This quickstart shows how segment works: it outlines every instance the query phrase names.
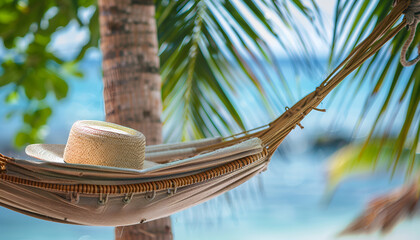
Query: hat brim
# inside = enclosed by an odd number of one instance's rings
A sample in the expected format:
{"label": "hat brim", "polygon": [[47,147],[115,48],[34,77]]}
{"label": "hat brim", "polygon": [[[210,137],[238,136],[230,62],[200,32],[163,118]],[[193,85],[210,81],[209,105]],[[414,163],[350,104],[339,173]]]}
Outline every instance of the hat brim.
{"label": "hat brim", "polygon": [[[65,163],[63,156],[64,156],[65,145],[63,144],[30,144],[32,145],[28,145],[25,149],[26,154],[32,157],[48,162],[61,163]],[[153,167],[160,164],[150,161],[144,160],[143,167],[142,169]],[[71,163],[66,163],[69,164]]]}

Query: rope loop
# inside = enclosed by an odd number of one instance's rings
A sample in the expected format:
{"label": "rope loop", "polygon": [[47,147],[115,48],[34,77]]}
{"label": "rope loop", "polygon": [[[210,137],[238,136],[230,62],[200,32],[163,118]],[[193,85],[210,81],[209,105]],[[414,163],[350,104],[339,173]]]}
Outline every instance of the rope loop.
{"label": "rope loop", "polygon": [[80,200],[80,194],[77,192],[71,192],[70,194],[69,192],[70,198],[70,202],[74,204],[78,204]]}
{"label": "rope loop", "polygon": [[109,194],[105,194],[105,198],[103,195],[103,193],[100,193],[99,199],[98,200],[98,204],[100,205],[104,205],[108,202],[109,198]]}
{"label": "rope loop", "polygon": [[285,113],[284,111],[285,116],[289,116],[291,114],[291,110],[287,105],[285,108]]}
{"label": "rope loop", "polygon": [[420,43],[418,46],[418,56],[411,60],[407,60],[406,56],[409,47],[412,43],[415,36],[417,25],[419,24],[420,20],[420,0],[411,0],[409,7],[404,11],[405,15],[404,17],[406,20],[410,33],[408,38],[404,44],[401,51],[400,60],[401,64],[406,67],[413,65],[420,61]]}
{"label": "rope loop", "polygon": [[149,201],[153,201],[156,196],[156,192],[155,190],[152,192],[147,192],[145,195],[145,199]]}
{"label": "rope loop", "polygon": [[125,194],[125,195],[122,201],[123,201],[124,205],[125,204],[131,203],[129,202],[133,199],[134,193],[129,193]]}
{"label": "rope loop", "polygon": [[172,196],[172,195],[176,194],[177,190],[177,186],[178,187],[175,181],[172,182],[172,187],[174,188],[170,189],[172,188],[168,188],[167,191],[168,195]]}

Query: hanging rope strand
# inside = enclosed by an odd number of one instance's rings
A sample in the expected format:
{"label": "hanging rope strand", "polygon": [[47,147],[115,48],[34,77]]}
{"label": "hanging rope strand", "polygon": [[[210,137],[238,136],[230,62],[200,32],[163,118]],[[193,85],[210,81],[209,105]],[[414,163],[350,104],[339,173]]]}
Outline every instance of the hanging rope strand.
{"label": "hanging rope strand", "polygon": [[392,27],[400,18],[403,13],[410,6],[408,1],[399,1],[393,8],[388,16],[383,19],[381,23],[379,23],[368,37],[358,45],[340,65],[323,81],[316,91],[312,92],[302,99],[277,119],[270,123],[270,128],[262,132],[260,137],[264,144],[269,147],[269,151],[275,151],[273,147],[283,140],[286,135],[282,134],[284,132],[288,132],[301,122],[303,118],[326,97],[326,95],[336,87],[342,80],[361,65],[365,61],[375,53],[401,30],[407,25],[407,19],[404,19],[400,24],[393,28]]}
{"label": "hanging rope strand", "polygon": [[406,67],[413,65],[420,61],[420,43],[418,46],[418,55],[412,60],[408,61],[406,56],[407,54],[408,49],[412,43],[414,39],[416,33],[417,25],[419,24],[420,20],[420,0],[412,0],[409,6],[405,12],[405,17],[410,33],[408,38],[404,44],[401,51],[400,60],[401,64]]}

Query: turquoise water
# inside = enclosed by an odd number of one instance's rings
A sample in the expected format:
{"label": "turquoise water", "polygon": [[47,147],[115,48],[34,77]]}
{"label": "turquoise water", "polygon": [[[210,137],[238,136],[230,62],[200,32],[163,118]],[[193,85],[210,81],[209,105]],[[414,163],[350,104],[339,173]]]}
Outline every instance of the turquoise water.
{"label": "turquoise water", "polygon": [[[305,129],[295,129],[273,158],[266,172],[230,192],[203,204],[173,215],[173,230],[176,239],[288,239],[292,240],[335,239],[336,234],[359,213],[368,200],[395,187],[402,183],[401,175],[391,181],[388,175],[380,172],[371,177],[355,178],[345,181],[338,189],[329,204],[325,201],[324,195],[326,183],[326,166],[329,156],[340,146],[340,142],[320,146],[314,144],[314,139],[327,134],[331,136],[347,136],[351,133],[365,93],[355,100],[355,105],[343,112],[339,106],[331,106],[326,113],[312,112],[303,123]],[[54,106],[54,114],[46,131],[48,143],[65,143],[67,134],[73,122],[80,119],[104,119],[99,61],[91,60],[83,63],[87,74],[83,80],[71,79],[69,97]],[[5,209],[0,207],[0,239],[33,240],[61,239],[66,240],[109,240],[114,238],[113,227],[91,227],[57,224],[35,219]],[[378,234],[348,237],[343,239],[395,239],[412,240],[420,238],[419,219],[415,218],[400,225],[389,235],[385,237]],[[24,153],[15,153],[10,146],[10,140],[18,127],[18,117],[6,122],[2,117],[0,127],[0,152],[24,158]],[[317,80],[304,79],[300,94],[296,94],[296,99],[316,87]],[[270,117],[261,115],[258,119],[247,124],[257,126],[268,121]],[[257,103],[248,103],[244,97],[242,113],[251,107],[258,108]],[[0,117],[11,109],[20,106],[5,106],[0,109]],[[337,121],[337,115],[345,118],[331,128],[331,122]],[[0,99],[4,96],[5,90],[0,90]],[[323,76],[311,76],[320,80]]]}

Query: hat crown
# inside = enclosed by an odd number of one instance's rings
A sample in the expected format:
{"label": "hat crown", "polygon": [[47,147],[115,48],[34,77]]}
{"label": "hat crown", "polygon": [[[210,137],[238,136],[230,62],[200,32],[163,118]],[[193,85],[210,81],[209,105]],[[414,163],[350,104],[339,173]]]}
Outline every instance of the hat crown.
{"label": "hat crown", "polygon": [[76,121],[72,126],[64,152],[63,158],[66,163],[80,164],[97,165],[123,168],[142,169],[145,157],[145,147],[146,141],[145,137],[142,133],[130,128],[107,122],[90,120]]}

